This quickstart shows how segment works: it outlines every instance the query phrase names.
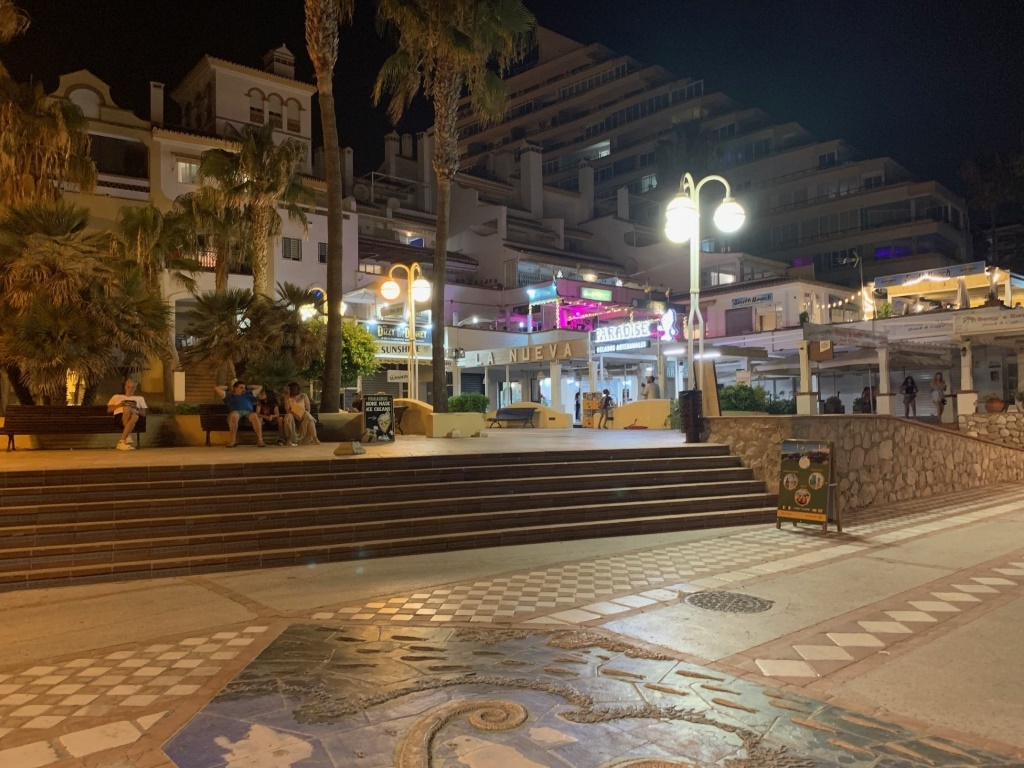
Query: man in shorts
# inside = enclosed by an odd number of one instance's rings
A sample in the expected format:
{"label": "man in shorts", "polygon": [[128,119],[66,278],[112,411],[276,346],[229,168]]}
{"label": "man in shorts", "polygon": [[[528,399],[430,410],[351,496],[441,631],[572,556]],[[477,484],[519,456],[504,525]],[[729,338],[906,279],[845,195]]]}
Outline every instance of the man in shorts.
{"label": "man in shorts", "polygon": [[244,381],[239,380],[230,385],[219,386],[215,387],[216,393],[223,401],[228,411],[228,422],[230,434],[230,440],[227,447],[237,447],[237,432],[240,420],[244,417],[248,419],[257,438],[257,447],[265,447],[262,434],[262,424],[256,408],[256,396],[262,389],[261,385],[246,385]]}
{"label": "man in shorts", "polygon": [[121,438],[116,446],[117,450],[135,450],[134,441],[132,434],[140,418],[145,417],[147,410],[147,405],[143,397],[135,394],[136,382],[130,378],[124,381],[124,394],[113,394],[107,405],[108,412],[112,414],[117,424],[123,428]]}

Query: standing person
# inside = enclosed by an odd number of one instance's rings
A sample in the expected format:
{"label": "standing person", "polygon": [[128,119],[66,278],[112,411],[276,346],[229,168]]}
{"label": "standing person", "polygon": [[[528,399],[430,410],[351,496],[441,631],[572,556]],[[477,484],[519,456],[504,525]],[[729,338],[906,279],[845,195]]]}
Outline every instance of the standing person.
{"label": "standing person", "polygon": [[941,424],[946,402],[946,392],[947,386],[945,381],[941,372],[937,372],[934,376],[931,385],[931,395],[938,414],[939,421]]}
{"label": "standing person", "polygon": [[287,387],[285,398],[285,414],[284,419],[286,436],[291,446],[296,446],[308,439],[314,445],[320,445],[316,430],[316,423],[311,413],[311,406],[308,396],[303,393],[297,382],[290,382]]}
{"label": "standing person", "polygon": [[912,376],[907,376],[899,389],[899,393],[903,395],[903,400],[906,418],[910,418],[911,411],[913,413],[913,418],[917,418],[916,407],[916,396],[918,392],[918,388]]}
{"label": "standing person", "polygon": [[107,403],[107,411],[112,414],[117,424],[123,428],[121,438],[115,447],[119,450],[134,450],[134,439],[132,435],[139,419],[146,415],[147,407],[144,397],[135,395],[136,385],[134,379],[128,378],[123,383],[124,394],[114,394]]}
{"label": "standing person", "polygon": [[645,399],[651,400],[652,399],[660,399],[660,387],[654,376],[648,376],[645,393]]}
{"label": "standing person", "polygon": [[603,389],[599,409],[600,413],[598,424],[598,429],[608,429],[607,422],[609,421],[613,402],[608,389]]}
{"label": "standing person", "polygon": [[276,395],[270,390],[265,388],[258,394],[256,406],[258,414],[263,425],[270,424],[276,424],[279,436],[277,442],[278,445],[284,445],[284,419],[280,412],[278,401]]}
{"label": "standing person", "polygon": [[237,447],[237,431],[241,419],[247,417],[256,435],[258,447],[265,447],[262,432],[262,421],[256,411],[256,396],[262,389],[262,385],[253,385],[247,386],[243,381],[239,380],[230,385],[216,386],[215,391],[222,399],[228,411],[228,423],[230,434],[229,448]]}
{"label": "standing person", "polygon": [[574,408],[575,414],[575,422],[581,422],[581,393],[579,389],[575,394],[575,404]]}

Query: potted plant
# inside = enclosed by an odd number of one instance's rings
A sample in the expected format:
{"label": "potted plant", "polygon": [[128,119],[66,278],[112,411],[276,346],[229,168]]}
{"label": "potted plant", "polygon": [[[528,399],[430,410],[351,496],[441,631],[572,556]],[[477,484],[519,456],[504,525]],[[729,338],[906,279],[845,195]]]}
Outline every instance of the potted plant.
{"label": "potted plant", "polygon": [[824,414],[845,414],[845,408],[839,396],[837,395],[833,395],[825,400],[824,405]]}
{"label": "potted plant", "polygon": [[1005,403],[1000,395],[994,394],[985,395],[985,411],[992,413],[996,413],[1004,411],[1005,407]]}
{"label": "potted plant", "polygon": [[855,414],[863,414],[871,412],[870,407],[866,400],[863,398],[859,397],[854,399],[852,406],[852,412]]}

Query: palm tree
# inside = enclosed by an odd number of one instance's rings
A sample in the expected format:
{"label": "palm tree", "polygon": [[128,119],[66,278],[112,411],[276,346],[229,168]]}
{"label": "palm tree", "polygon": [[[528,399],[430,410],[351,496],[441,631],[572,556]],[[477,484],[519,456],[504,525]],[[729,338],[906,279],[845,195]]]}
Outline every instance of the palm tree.
{"label": "palm tree", "polygon": [[[181,257],[187,237],[180,214],[164,215],[158,208],[150,206],[123,206],[117,216],[116,229],[112,243],[112,253],[118,258],[140,270],[148,291],[157,295],[163,295],[162,276],[167,272],[171,281],[190,291],[194,291],[196,283],[194,276],[199,264],[194,260]],[[173,325],[168,331],[160,358],[162,369],[164,402],[173,404],[174,372],[178,367]]]}
{"label": "palm tree", "polygon": [[994,260],[995,254],[995,230],[1000,212],[1003,208],[1019,199],[1021,186],[1021,177],[1015,171],[1014,165],[997,153],[985,162],[980,164],[972,160],[965,161],[960,167],[960,175],[967,187],[967,198],[970,206],[984,211],[987,217],[990,231],[989,242],[990,254]]}
{"label": "palm tree", "polygon": [[536,19],[518,0],[379,0],[378,25],[396,36],[397,51],[384,62],[373,89],[374,104],[390,93],[388,116],[397,124],[414,97],[421,91],[434,107],[434,151],[432,162],[438,185],[436,234],[433,270],[432,318],[435,328],[432,345],[433,405],[436,412],[447,412],[447,389],[444,345],[446,262],[449,225],[451,184],[458,170],[458,136],[455,128],[462,91],[468,90],[472,110],[486,120],[498,121],[503,118],[508,95],[507,88],[492,66],[502,71],[523,58],[531,42]]}
{"label": "palm tree", "polygon": [[351,21],[355,0],[304,0],[305,12],[305,33],[307,48],[316,76],[326,163],[328,242],[326,292],[331,299],[327,309],[327,344],[325,353],[320,413],[337,412],[340,408],[342,322],[340,297],[343,293],[343,232],[343,183],[340,158],[340,150],[333,90],[333,77],[338,55],[340,24]]}
{"label": "palm tree", "polygon": [[120,350],[122,366],[134,371],[161,350],[169,325],[169,313],[158,293],[149,290],[140,269],[134,266],[128,268],[112,255],[109,234],[88,231],[89,210],[60,201],[8,209],[0,218],[0,292],[6,300],[0,304],[0,360],[22,404],[31,404],[38,397],[48,402],[65,402],[69,372],[86,382],[92,392],[102,377],[116,372]]}
{"label": "palm tree", "polygon": [[0,75],[0,205],[19,206],[39,201],[56,200],[69,183],[82,191],[89,191],[95,186],[96,170],[89,153],[88,121],[77,106],[68,100],[49,98],[40,82],[21,84]]}
{"label": "palm tree", "polygon": [[[324,307],[323,295],[315,291],[286,282],[277,284],[278,298],[277,305],[281,312],[281,327],[283,337],[281,351],[291,357],[297,368],[302,369],[307,367],[324,352],[324,341],[323,326],[320,320]],[[303,315],[312,309],[313,316],[307,319]]]}
{"label": "palm tree", "polygon": [[191,321],[186,333],[196,339],[196,343],[182,352],[182,357],[199,364],[213,364],[227,369],[227,376],[242,375],[249,362],[267,357],[281,346],[283,335],[282,329],[269,322],[270,309],[274,306],[266,297],[254,294],[250,289],[230,288],[223,293],[205,292],[196,295],[196,306],[190,313]]}
{"label": "palm tree", "polygon": [[253,286],[254,293],[266,296],[270,288],[268,275],[269,245],[282,226],[277,207],[283,207],[290,219],[300,222],[305,230],[308,222],[301,205],[313,201],[313,192],[302,183],[299,168],[307,151],[302,144],[289,138],[278,145],[274,140],[274,127],[269,123],[261,126],[245,125],[234,138],[240,146],[238,153],[214,148],[202,154],[197,179],[202,183],[208,179],[221,188],[229,206],[244,213],[251,225]]}
{"label": "palm tree", "polygon": [[[0,43],[5,43],[24,32],[29,28],[30,20],[28,16],[10,0],[0,0]],[[0,78],[7,77],[7,71],[0,61]]]}
{"label": "palm tree", "polygon": [[242,210],[232,207],[223,188],[215,184],[206,184],[189,193],[180,196],[175,200],[174,215],[183,234],[183,253],[198,262],[201,256],[207,255],[212,247],[214,258],[215,292],[223,294],[227,289],[230,270],[251,263],[251,239],[248,222]]}

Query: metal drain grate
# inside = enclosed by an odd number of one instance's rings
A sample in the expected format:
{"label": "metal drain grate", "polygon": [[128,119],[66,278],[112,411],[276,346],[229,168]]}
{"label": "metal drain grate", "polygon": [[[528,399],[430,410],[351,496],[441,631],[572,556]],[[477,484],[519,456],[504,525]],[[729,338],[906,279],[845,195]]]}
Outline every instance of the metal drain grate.
{"label": "metal drain grate", "polygon": [[692,594],[685,598],[684,602],[693,606],[712,611],[740,613],[755,613],[767,611],[774,605],[773,601],[743,594],[715,591],[705,591]]}

